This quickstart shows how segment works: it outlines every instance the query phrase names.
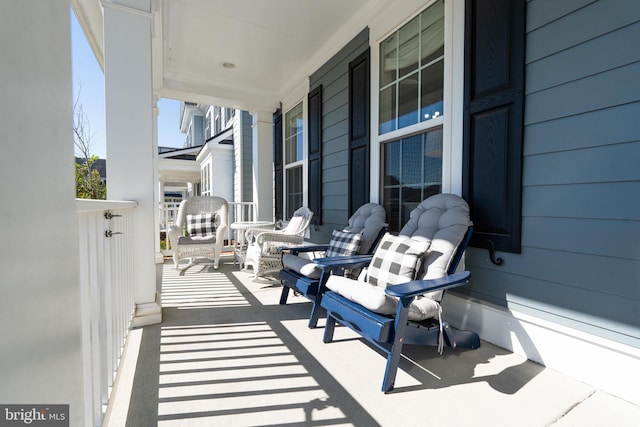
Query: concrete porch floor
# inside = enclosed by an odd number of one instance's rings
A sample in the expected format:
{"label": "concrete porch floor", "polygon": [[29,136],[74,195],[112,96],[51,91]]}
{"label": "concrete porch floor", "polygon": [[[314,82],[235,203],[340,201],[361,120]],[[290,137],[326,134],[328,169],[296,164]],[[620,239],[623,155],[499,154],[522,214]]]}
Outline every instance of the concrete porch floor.
{"label": "concrete porch floor", "polygon": [[132,330],[120,375],[105,422],[108,426],[325,426],[330,425],[379,426],[598,426],[603,425],[640,426],[640,408],[486,342],[478,350],[454,351],[446,347],[441,357],[434,348],[406,346],[393,392],[385,395],[380,390],[386,359],[345,328],[337,328],[335,343],[322,343],[323,327],[311,330],[306,327],[311,305],[302,297],[290,296],[288,306],[278,305],[281,288],[279,282],[253,278],[252,271],[242,271],[226,256],[217,271],[205,260],[182,272],[174,271],[170,262],[164,263],[162,285],[163,323]]}

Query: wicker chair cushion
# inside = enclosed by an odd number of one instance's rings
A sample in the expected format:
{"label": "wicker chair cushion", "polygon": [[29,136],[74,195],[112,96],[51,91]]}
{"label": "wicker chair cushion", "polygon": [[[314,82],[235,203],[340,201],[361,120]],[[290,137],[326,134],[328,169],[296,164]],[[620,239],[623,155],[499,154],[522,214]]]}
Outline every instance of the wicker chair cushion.
{"label": "wicker chair cushion", "polygon": [[207,244],[211,243],[212,244],[216,242],[216,235],[202,236],[180,236],[178,239],[178,245],[198,245]]}

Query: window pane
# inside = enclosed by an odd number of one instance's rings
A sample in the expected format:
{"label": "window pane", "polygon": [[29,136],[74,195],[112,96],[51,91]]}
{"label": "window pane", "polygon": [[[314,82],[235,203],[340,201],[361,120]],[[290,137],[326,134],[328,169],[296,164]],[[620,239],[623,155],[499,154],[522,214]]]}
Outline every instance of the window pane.
{"label": "window pane", "polygon": [[398,107],[398,128],[402,128],[419,122],[418,111],[419,86],[418,73],[414,73],[414,74],[404,79],[399,82]]}
{"label": "window pane", "polygon": [[384,158],[385,160],[383,185],[385,186],[400,185],[400,141],[396,141],[384,145]]}
{"label": "window pane", "polygon": [[394,82],[397,78],[396,69],[397,71],[397,38],[394,34],[380,44],[380,88],[387,86],[389,83]]}
{"label": "window pane", "polygon": [[380,92],[380,96],[379,103],[380,101],[379,129],[380,133],[385,133],[396,129],[396,89],[394,84]]}
{"label": "window pane", "polygon": [[385,188],[383,192],[383,205],[387,214],[387,218],[389,226],[389,231],[399,231],[402,226],[399,209],[400,195],[399,197],[400,192],[399,188],[395,187],[393,188]]}
{"label": "window pane", "polygon": [[303,205],[303,194],[302,171],[302,166],[298,166],[287,169],[286,174],[286,187],[287,219],[291,218],[296,210]]}
{"label": "window pane", "polygon": [[443,132],[441,128],[427,133],[424,138],[424,167],[423,172],[424,182],[427,187],[435,185],[439,187],[442,179],[442,162],[443,140]]}
{"label": "window pane", "polygon": [[303,152],[303,129],[304,125],[303,120],[303,112],[302,103],[300,103],[286,113],[285,118],[285,164],[293,163],[302,160]]}
{"label": "window pane", "polygon": [[441,116],[443,112],[444,16],[443,2],[436,2],[380,43],[379,85],[379,133],[383,134]]}
{"label": "window pane", "polygon": [[420,18],[421,17],[417,16],[398,31],[399,38],[398,57],[398,66],[399,72],[398,79],[414,71],[418,68],[418,62],[420,55],[419,22]]}
{"label": "window pane", "polygon": [[421,14],[421,51],[422,65],[426,65],[430,62],[439,57],[444,55],[444,6],[442,2],[438,2],[430,7]]}
{"label": "window pane", "polygon": [[402,162],[401,167],[402,169],[401,182],[404,187],[420,188],[418,185],[422,183],[423,162],[423,156],[422,135],[416,135],[402,140]]}
{"label": "window pane", "polygon": [[442,129],[436,129],[425,133],[390,142],[384,145],[383,174],[384,179],[382,191],[383,203],[387,211],[391,231],[398,232],[408,220],[410,212],[424,199],[441,191],[442,169]]}
{"label": "window pane", "polygon": [[426,121],[443,115],[443,87],[444,65],[443,59],[426,68],[422,72],[421,102],[420,121]]}

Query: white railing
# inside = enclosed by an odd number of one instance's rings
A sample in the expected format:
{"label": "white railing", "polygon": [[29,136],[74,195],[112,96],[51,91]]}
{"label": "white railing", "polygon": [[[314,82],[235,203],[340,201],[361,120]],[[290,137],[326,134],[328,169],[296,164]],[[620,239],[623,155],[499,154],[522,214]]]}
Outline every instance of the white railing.
{"label": "white railing", "polygon": [[132,222],[132,212],[137,202],[85,200],[77,199],[80,256],[79,265],[82,305],[82,333],[85,411],[85,425],[101,426],[104,416],[134,312],[134,267],[132,263],[134,234]]}
{"label": "white railing", "polygon": [[[229,207],[228,212],[227,225],[239,221],[255,221],[257,217],[257,204],[253,202],[228,202]],[[160,204],[160,225],[161,241],[164,234],[166,245],[163,254],[168,255],[172,253],[169,247],[169,243],[166,237],[166,232],[170,226],[174,224],[178,213],[179,203],[175,202],[165,202]],[[226,233],[227,249],[232,247],[232,241],[235,237],[230,227],[228,227]]]}

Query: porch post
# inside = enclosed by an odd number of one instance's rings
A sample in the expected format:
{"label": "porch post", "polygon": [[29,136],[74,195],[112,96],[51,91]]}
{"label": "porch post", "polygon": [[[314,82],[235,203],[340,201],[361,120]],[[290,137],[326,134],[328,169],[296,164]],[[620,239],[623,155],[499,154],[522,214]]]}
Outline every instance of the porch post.
{"label": "porch post", "polygon": [[134,211],[134,253],[131,262],[134,268],[136,314],[133,321],[134,327],[161,322],[160,297],[156,290],[155,241],[156,237],[157,185],[156,163],[157,149],[155,145],[154,99],[152,91],[151,36],[152,19],[149,0],[119,0],[119,2],[104,1],[104,38],[105,84],[108,198],[116,200],[134,200],[139,204]]}
{"label": "porch post", "polygon": [[[69,412],[66,422],[74,426],[83,426],[91,418],[86,409],[91,407],[90,397],[84,394],[83,383],[82,299],[79,272],[78,222],[76,213],[72,126],[72,87],[69,1],[26,1],[3,1],[0,7],[0,85],[2,142],[0,192],[4,196],[0,206],[0,233],[4,242],[0,247],[0,335],[2,342],[0,353],[0,403],[5,404],[19,404],[26,409],[28,404],[69,404]],[[24,424],[19,421],[0,424]],[[3,410],[0,419],[7,419]]]}
{"label": "porch post", "polygon": [[273,210],[273,192],[274,188],[273,167],[273,112],[265,111],[254,111],[252,114],[253,158],[253,200],[257,205],[258,213],[257,211],[258,220],[273,220],[274,215]]}

